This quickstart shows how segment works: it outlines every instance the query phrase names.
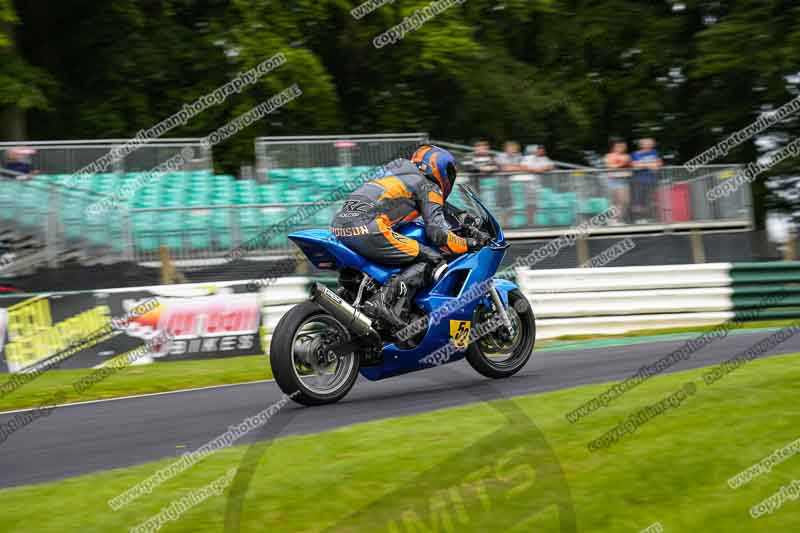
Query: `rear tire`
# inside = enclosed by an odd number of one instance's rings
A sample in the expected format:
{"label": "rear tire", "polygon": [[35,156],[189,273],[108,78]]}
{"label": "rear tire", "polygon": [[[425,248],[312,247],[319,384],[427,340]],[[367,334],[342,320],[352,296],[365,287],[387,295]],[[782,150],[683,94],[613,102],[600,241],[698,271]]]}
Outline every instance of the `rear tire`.
{"label": "rear tire", "polygon": [[319,367],[305,362],[309,359],[302,346],[317,347],[317,336],[328,334],[333,331],[343,340],[350,340],[350,332],[337,320],[328,314],[316,304],[309,301],[295,306],[281,318],[274,331],[270,347],[270,362],[275,380],[282,391],[298,403],[309,406],[335,403],[345,396],[353,386],[359,374],[359,357],[356,352],[338,358],[327,366],[336,365],[330,385],[321,387],[311,383],[309,379],[330,374],[319,374]]}
{"label": "rear tire", "polygon": [[[509,294],[509,314],[512,321],[516,321],[519,329],[518,338],[513,345],[508,347],[508,357],[501,361],[489,357],[487,344],[498,342],[494,333],[488,335],[482,339],[478,339],[471,343],[468,348],[466,358],[470,365],[478,372],[487,377],[495,379],[507,378],[519,372],[525,365],[532,355],[535,341],[535,318],[532,308],[524,295],[518,290],[513,290]],[[473,324],[480,323],[482,308],[480,307],[476,310],[473,320]]]}

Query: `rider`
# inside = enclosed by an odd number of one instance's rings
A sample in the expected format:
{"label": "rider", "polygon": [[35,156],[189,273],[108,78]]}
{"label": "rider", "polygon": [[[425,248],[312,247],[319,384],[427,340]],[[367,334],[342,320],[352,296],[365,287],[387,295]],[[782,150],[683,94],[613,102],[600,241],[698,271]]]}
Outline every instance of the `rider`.
{"label": "rider", "polygon": [[[391,167],[394,171],[362,185],[351,194],[331,224],[332,233],[348,247],[370,260],[381,264],[406,268],[390,280],[372,303],[377,313],[388,322],[401,328],[408,324],[402,319],[418,290],[439,279],[448,266],[442,253],[461,254],[479,249],[491,238],[476,231],[473,238],[462,238],[452,232],[444,216],[445,202],[456,181],[457,170],[454,158],[447,150],[431,145],[423,145],[416,150],[410,160],[398,160]],[[414,220],[420,216],[424,219],[427,237],[438,250],[424,245],[393,230],[395,226]]]}

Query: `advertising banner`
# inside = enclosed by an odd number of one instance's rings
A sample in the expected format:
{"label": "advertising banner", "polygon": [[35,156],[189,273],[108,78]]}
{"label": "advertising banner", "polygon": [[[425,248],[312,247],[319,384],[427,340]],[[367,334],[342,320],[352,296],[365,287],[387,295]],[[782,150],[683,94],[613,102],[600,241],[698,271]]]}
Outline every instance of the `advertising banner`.
{"label": "advertising banner", "polygon": [[163,332],[169,333],[172,339],[167,345],[153,345],[147,361],[162,361],[264,354],[260,339],[263,316],[259,293],[247,292],[244,283],[163,286],[128,289],[113,289],[89,292],[46,294],[0,298],[0,372],[27,372],[49,368],[82,368],[93,367],[143,346]]}

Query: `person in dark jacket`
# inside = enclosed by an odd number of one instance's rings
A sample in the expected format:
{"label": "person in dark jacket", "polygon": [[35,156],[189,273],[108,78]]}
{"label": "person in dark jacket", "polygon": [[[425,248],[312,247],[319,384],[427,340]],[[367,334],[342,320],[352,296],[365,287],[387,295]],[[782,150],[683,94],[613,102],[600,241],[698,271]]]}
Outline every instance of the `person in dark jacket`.
{"label": "person in dark jacket", "polygon": [[[331,231],[345,245],[373,262],[390,266],[405,267],[403,271],[392,278],[373,304],[377,313],[386,321],[396,326],[405,327],[404,316],[418,290],[439,279],[447,267],[443,254],[462,254],[479,249],[489,240],[488,236],[476,233],[474,238],[463,238],[452,232],[445,216],[445,202],[453,188],[457,175],[455,160],[447,150],[431,145],[424,145],[415,151],[410,160],[400,161],[390,166],[392,172],[366,183],[351,193],[343,207],[332,220]],[[436,248],[428,247],[393,230],[395,226],[414,220],[421,216],[425,222],[428,239]]]}

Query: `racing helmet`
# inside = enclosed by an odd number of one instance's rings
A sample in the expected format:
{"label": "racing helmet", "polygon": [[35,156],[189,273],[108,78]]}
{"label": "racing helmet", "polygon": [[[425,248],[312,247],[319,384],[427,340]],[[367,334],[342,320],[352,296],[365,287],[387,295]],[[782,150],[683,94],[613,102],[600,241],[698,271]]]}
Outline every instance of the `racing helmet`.
{"label": "racing helmet", "polygon": [[448,151],[442,148],[432,145],[421,145],[414,153],[411,157],[411,161],[422,173],[428,179],[438,184],[445,199],[447,198],[452,190],[456,180],[457,174],[457,169],[455,160],[452,154]]}

